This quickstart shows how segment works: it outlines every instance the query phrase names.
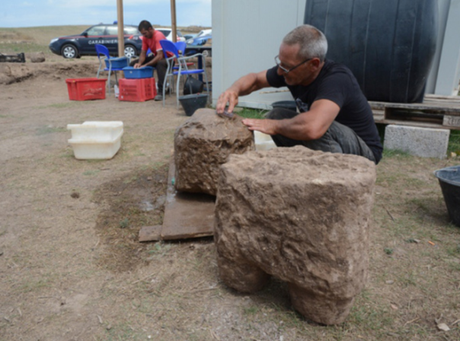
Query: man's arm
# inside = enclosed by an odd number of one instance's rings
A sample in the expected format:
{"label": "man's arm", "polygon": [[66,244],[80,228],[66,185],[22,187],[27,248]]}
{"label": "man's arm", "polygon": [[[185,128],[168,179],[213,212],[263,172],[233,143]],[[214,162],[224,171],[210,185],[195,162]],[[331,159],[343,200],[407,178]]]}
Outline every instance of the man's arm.
{"label": "man's arm", "polygon": [[243,122],[250,130],[256,130],[267,134],[274,135],[278,134],[292,139],[301,140],[314,140],[323,136],[341,109],[336,103],[326,99],[322,99],[314,102],[308,112],[301,113],[293,118],[280,120],[260,119],[244,119]]}
{"label": "man's arm", "polygon": [[142,50],[141,51],[138,62],[134,65],[134,68],[138,68],[142,66],[142,64],[144,61],[146,57],[146,51]]}
{"label": "man's arm", "polygon": [[163,60],[163,50],[159,50],[153,59],[149,62],[142,66],[153,66],[157,64],[162,58]]}
{"label": "man's arm", "polygon": [[269,85],[266,76],[267,70],[256,73],[251,73],[238,79],[233,85],[220,95],[216,107],[216,111],[222,114],[228,102],[228,111],[232,112],[234,108],[238,103],[238,97],[241,96],[247,95],[262,88],[268,87]]}

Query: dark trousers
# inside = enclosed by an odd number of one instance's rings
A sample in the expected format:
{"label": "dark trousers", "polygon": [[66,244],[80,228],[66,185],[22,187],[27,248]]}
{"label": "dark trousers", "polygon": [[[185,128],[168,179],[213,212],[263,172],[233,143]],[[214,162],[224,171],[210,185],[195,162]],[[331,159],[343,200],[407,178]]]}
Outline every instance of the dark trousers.
{"label": "dark trousers", "polygon": [[[162,94],[163,89],[163,85],[167,69],[167,64],[166,59],[162,59],[154,65],[151,65],[156,68],[157,76],[157,92],[158,94]],[[153,54],[150,54],[152,55],[147,56],[142,65],[144,65],[149,62],[153,60],[154,58]],[[138,63],[139,59],[137,59],[130,62],[130,66],[134,66],[137,62]]]}
{"label": "dark trousers", "polygon": [[[351,154],[363,156],[372,161],[375,162],[375,158],[373,152],[361,138],[350,128],[335,121],[334,121],[324,135],[320,139],[306,141],[290,139],[281,135],[272,135],[273,140],[277,146],[286,147],[291,147],[297,145],[302,145],[314,150],[318,150],[326,152],[336,153]],[[292,118],[297,115],[297,112],[283,108],[275,108],[268,113],[267,112],[266,118],[279,120]]]}

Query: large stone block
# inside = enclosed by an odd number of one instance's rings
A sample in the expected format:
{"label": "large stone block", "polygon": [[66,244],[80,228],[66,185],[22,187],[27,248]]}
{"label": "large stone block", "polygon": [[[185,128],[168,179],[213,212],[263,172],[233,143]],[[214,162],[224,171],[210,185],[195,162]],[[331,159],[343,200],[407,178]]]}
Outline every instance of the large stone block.
{"label": "large stone block", "polygon": [[236,115],[231,119],[216,115],[215,110],[209,109],[199,109],[182,125],[176,130],[174,143],[176,172],[175,177],[175,187],[179,191],[216,195],[220,164],[225,164],[230,154],[242,154],[249,150],[255,150],[253,135],[242,122],[242,118]]}
{"label": "large stone block", "polygon": [[334,324],[343,322],[347,316],[355,298],[365,285],[368,269],[369,227],[376,174],[374,163],[360,156],[325,153],[298,146],[291,148],[278,148],[261,152],[250,152],[243,155],[231,155],[227,163],[221,166],[215,213],[215,243],[217,248],[219,271],[222,280],[230,287],[243,292],[253,292],[263,287],[271,275],[289,283],[289,290],[293,306],[308,319],[324,324]]}

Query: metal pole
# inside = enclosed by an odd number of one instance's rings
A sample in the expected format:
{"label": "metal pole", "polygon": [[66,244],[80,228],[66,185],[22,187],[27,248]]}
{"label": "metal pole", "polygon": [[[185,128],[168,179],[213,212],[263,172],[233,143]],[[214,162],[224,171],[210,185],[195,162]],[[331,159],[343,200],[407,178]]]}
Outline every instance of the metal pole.
{"label": "metal pole", "polygon": [[124,32],[123,11],[123,0],[117,0],[117,11],[118,31],[118,56],[120,57],[124,56]]}
{"label": "metal pole", "polygon": [[176,13],[175,0],[170,0],[171,8],[171,20],[172,34],[173,42],[177,42],[176,25]]}

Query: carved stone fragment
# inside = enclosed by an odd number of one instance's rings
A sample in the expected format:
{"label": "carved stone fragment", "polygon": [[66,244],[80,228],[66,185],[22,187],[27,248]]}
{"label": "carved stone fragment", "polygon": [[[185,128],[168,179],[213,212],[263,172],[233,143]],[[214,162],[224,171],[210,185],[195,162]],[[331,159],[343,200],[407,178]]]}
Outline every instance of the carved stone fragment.
{"label": "carved stone fragment", "polygon": [[175,187],[179,191],[216,195],[220,164],[225,164],[230,154],[242,154],[249,150],[255,150],[252,132],[241,122],[242,118],[236,115],[232,119],[216,115],[215,110],[209,109],[199,109],[181,126],[175,132],[174,144],[176,173],[175,178]]}
{"label": "carved stone fragment", "polygon": [[349,313],[356,295],[363,289],[368,273],[369,228],[376,175],[375,165],[363,157],[351,155],[325,153],[298,146],[291,148],[278,148],[267,151],[247,153],[243,155],[231,155],[228,162],[221,166],[215,212],[215,243],[217,248],[220,277],[228,286],[242,292],[253,292],[263,287],[272,275],[287,282],[293,306],[308,319],[324,324],[335,324],[343,322]]}

